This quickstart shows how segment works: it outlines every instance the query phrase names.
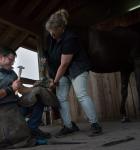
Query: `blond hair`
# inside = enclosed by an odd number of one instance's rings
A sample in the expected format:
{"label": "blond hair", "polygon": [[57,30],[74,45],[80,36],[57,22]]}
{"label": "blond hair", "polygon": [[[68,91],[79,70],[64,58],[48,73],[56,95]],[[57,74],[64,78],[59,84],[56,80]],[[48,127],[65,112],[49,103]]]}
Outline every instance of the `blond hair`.
{"label": "blond hair", "polygon": [[68,23],[68,19],[69,15],[68,11],[64,9],[61,9],[57,11],[53,14],[52,14],[46,23],[45,28],[46,26],[47,31],[49,29],[55,29],[59,27],[60,27],[64,28]]}

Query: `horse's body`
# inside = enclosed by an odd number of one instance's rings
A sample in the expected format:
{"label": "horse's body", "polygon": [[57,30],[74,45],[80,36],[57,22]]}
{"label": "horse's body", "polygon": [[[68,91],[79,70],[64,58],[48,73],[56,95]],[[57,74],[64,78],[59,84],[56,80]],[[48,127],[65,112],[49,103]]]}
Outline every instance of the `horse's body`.
{"label": "horse's body", "polygon": [[117,28],[111,31],[99,31],[92,29],[90,35],[90,43],[89,54],[92,59],[91,60],[93,67],[92,71],[94,72],[101,73],[107,73],[119,71],[121,72],[121,92],[122,96],[121,107],[120,111],[123,116],[126,116],[125,104],[127,97],[128,83],[131,72],[133,71],[135,72],[137,87],[139,98],[140,100],[140,43],[139,45],[140,39],[140,35],[128,29],[124,28]]}

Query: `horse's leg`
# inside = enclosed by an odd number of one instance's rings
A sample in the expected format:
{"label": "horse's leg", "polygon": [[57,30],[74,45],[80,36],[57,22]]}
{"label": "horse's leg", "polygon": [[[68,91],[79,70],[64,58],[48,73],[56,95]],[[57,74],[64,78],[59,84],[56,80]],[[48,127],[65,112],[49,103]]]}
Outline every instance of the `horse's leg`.
{"label": "horse's leg", "polygon": [[137,90],[138,94],[138,101],[139,99],[138,104],[138,108],[140,112],[140,58],[139,56],[136,60],[135,58],[134,65],[135,66],[134,70],[136,81]]}
{"label": "horse's leg", "polygon": [[132,71],[125,70],[121,70],[121,95],[122,99],[121,97],[121,103],[120,112],[122,116],[121,122],[128,122],[129,120],[129,118],[126,112],[126,105],[125,107],[128,93],[128,85],[129,79],[131,72]]}

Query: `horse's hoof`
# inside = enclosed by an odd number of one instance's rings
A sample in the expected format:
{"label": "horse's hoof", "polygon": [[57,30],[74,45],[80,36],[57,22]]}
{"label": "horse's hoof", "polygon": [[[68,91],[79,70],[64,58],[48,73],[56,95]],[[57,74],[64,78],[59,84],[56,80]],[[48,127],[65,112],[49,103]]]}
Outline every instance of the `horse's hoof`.
{"label": "horse's hoof", "polygon": [[124,116],[121,120],[121,123],[126,123],[130,122],[130,119],[128,117]]}

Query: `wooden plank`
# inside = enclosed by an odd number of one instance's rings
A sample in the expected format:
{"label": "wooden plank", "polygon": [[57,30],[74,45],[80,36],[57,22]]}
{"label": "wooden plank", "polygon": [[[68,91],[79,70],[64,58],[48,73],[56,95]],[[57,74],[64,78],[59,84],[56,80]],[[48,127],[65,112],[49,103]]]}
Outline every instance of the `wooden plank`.
{"label": "wooden plank", "polygon": [[138,96],[135,82],[134,73],[133,73],[130,78],[129,85],[128,91],[129,89],[128,96],[128,111],[131,117],[135,117],[136,118],[138,111],[138,107],[137,109],[138,103]]}
{"label": "wooden plank", "polygon": [[12,40],[12,44],[10,46],[11,48],[16,50],[24,40],[24,39],[28,37],[28,33],[24,32],[22,32],[18,35],[20,36],[17,36],[15,40]]}
{"label": "wooden plank", "polygon": [[91,72],[90,71],[90,75],[89,78],[90,76],[89,81],[89,94],[91,97],[96,107],[96,110],[99,117],[100,119],[102,116],[102,112],[101,108],[100,97],[98,96],[99,92],[97,84],[98,84],[97,75],[95,73]]}
{"label": "wooden plank", "polygon": [[[4,9],[3,10],[6,8],[8,8],[8,11],[11,11],[17,3],[19,0],[11,0],[13,1],[9,0],[5,0],[2,2],[6,2],[2,5],[0,5],[0,9]],[[0,4],[1,4],[1,3],[0,2]]]}
{"label": "wooden plank", "polygon": [[47,3],[44,7],[43,5],[43,10],[36,16],[35,21],[41,22],[39,21],[43,20],[47,20],[43,18],[45,18],[50,16],[52,12],[53,13],[52,11],[51,13],[52,10],[57,11],[53,9],[57,9],[55,8],[58,7],[59,4],[63,2],[61,0],[57,0],[57,1],[52,0],[48,2],[48,5]]}
{"label": "wooden plank", "polygon": [[135,117],[137,118],[139,114],[138,105],[139,101],[138,103],[139,98],[138,100],[138,94],[137,90],[135,76],[133,72],[130,79],[130,86],[132,93],[133,102],[134,108],[134,113],[136,116]]}
{"label": "wooden plank", "polygon": [[38,7],[39,6],[42,0],[37,0],[33,1],[35,0],[31,0],[27,2],[29,3],[26,5],[27,6],[23,8],[22,11],[23,16],[28,16],[28,17],[33,13],[37,6]]}
{"label": "wooden plank", "polygon": [[2,32],[4,33],[1,33],[0,40],[0,44],[3,46],[9,46],[9,40],[11,39],[11,35],[12,35],[17,32],[15,28],[7,27],[7,29]]}
{"label": "wooden plank", "polygon": [[0,22],[1,22],[6,25],[8,26],[12,26],[12,27],[22,31],[27,32],[32,35],[37,36],[38,36],[40,28],[41,28],[40,25],[34,22],[33,24],[33,22],[29,22],[29,20],[27,20],[27,18],[19,16],[15,16],[15,15],[9,12],[10,13],[4,13],[4,12],[0,10]]}
{"label": "wooden plank", "polygon": [[[105,119],[107,115],[107,106],[105,100],[105,91],[103,85],[103,74],[94,74],[95,79],[96,77],[97,82],[96,87],[97,85],[97,96],[95,100],[95,104],[97,108],[96,101],[98,100],[100,103],[100,109],[101,113],[100,111],[102,119]],[[94,85],[93,90],[95,87]],[[94,84],[93,82],[92,84]]]}
{"label": "wooden plank", "polygon": [[[110,76],[109,81],[109,82],[111,94],[112,104],[112,111],[113,109],[112,113],[113,113],[112,119],[117,118],[121,117],[120,116],[120,110],[118,109],[120,109],[119,105],[120,107],[119,102],[120,100],[119,99],[118,92],[116,92],[121,90],[117,89],[116,82],[115,74],[117,73],[112,73],[108,75]],[[119,80],[118,82],[120,82]]]}

